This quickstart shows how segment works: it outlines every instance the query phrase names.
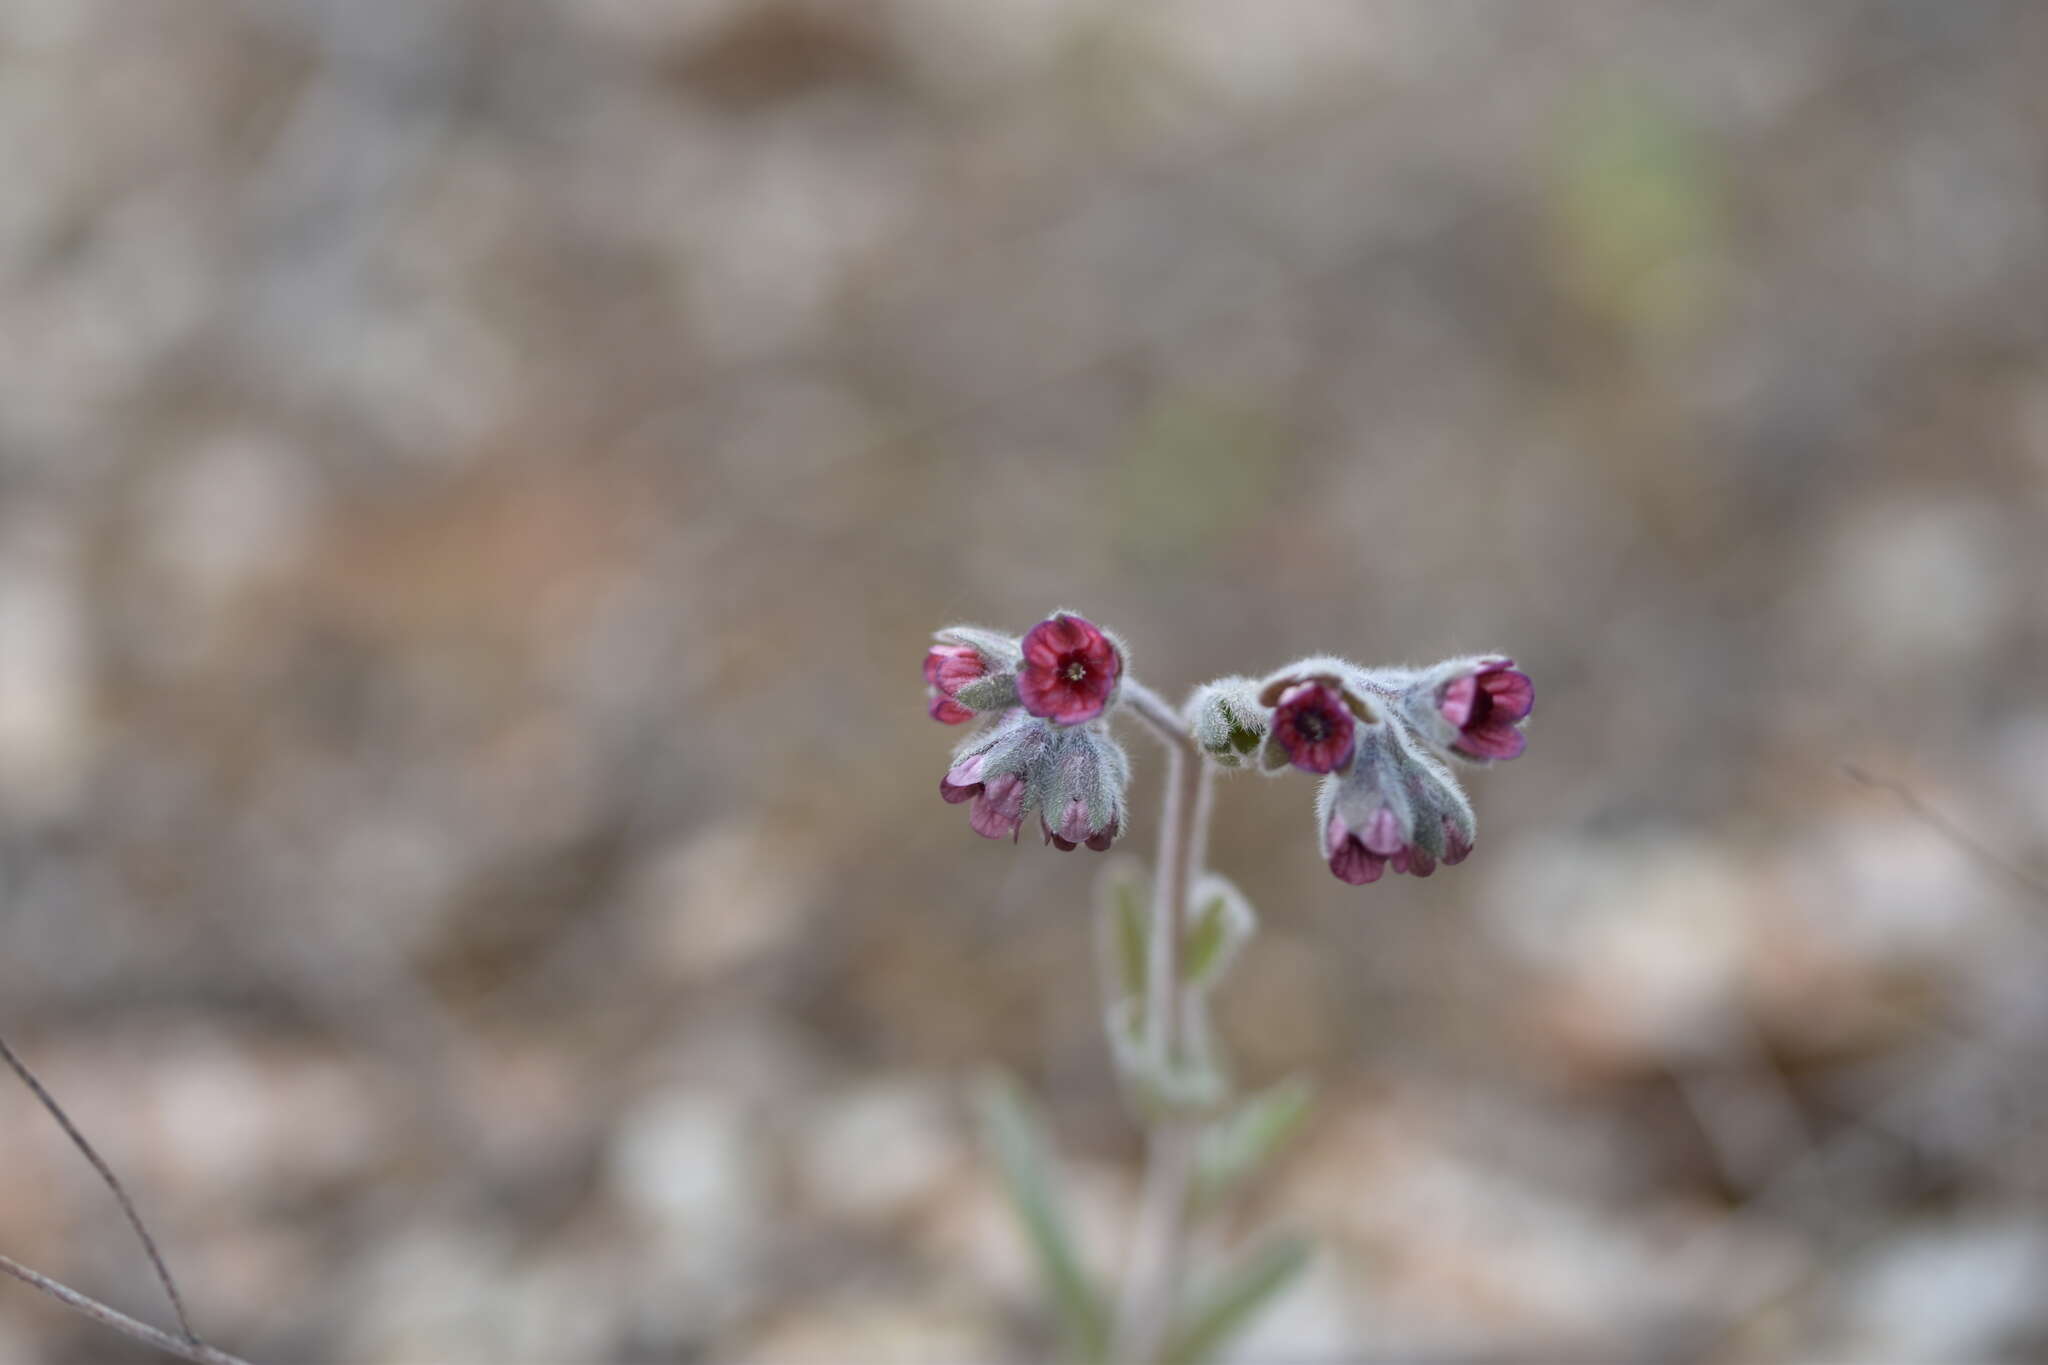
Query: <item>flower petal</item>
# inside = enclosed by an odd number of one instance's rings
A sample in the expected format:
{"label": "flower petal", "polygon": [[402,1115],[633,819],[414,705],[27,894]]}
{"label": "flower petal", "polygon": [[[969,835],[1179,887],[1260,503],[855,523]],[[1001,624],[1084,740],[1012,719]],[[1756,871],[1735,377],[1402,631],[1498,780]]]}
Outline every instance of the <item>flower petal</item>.
{"label": "flower petal", "polygon": [[1477,758],[1496,760],[1513,759],[1525,751],[1527,741],[1526,735],[1514,726],[1511,721],[1491,722],[1463,732],[1451,747],[1458,752]]}
{"label": "flower petal", "polygon": [[1348,837],[1331,854],[1328,861],[1332,873],[1349,885],[1365,885],[1376,881],[1384,874],[1386,860],[1370,852],[1356,838]]}
{"label": "flower petal", "polygon": [[1493,714],[1511,721],[1518,721],[1527,717],[1533,709],[1533,681],[1525,674],[1509,668],[1480,675],[1478,682],[1492,698],[1494,705]]}
{"label": "flower petal", "polygon": [[1475,675],[1467,674],[1451,682],[1445,690],[1440,706],[1441,714],[1452,726],[1462,728],[1470,719],[1478,691],[1478,681]]}

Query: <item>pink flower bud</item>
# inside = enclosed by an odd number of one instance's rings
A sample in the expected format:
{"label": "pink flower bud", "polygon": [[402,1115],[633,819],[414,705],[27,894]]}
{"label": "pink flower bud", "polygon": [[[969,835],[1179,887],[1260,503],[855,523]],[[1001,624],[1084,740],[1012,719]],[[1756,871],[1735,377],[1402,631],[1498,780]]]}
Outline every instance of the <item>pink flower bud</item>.
{"label": "pink flower bud", "polygon": [[1034,626],[1022,640],[1022,664],[1017,677],[1017,695],[1026,712],[1062,725],[1078,725],[1101,715],[1115,695],[1122,671],[1122,659],[1116,647],[1096,626],[1081,617],[1060,613]]}
{"label": "pink flower bud", "polygon": [[1340,693],[1325,683],[1313,680],[1296,684],[1281,695],[1272,719],[1272,734],[1286,752],[1293,766],[1307,772],[1326,774],[1346,767],[1353,757],[1355,720]]}
{"label": "pink flower bud", "polygon": [[1511,659],[1492,659],[1442,685],[1435,701],[1439,715],[1456,732],[1448,747],[1461,754],[1478,759],[1505,760],[1519,756],[1526,746],[1526,737],[1518,727],[1533,711],[1533,680],[1513,668]]}
{"label": "pink flower bud", "polygon": [[961,687],[989,673],[987,662],[978,651],[965,645],[939,644],[931,647],[924,659],[923,673],[929,692],[928,712],[932,718],[946,724],[961,724],[973,718],[976,713],[954,699]]}

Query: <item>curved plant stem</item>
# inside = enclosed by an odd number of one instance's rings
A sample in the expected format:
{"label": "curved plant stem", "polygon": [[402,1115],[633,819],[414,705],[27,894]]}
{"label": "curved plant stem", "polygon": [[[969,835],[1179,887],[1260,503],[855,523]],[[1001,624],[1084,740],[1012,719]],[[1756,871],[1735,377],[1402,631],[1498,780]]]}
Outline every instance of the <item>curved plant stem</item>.
{"label": "curved plant stem", "polygon": [[[1179,1060],[1184,987],[1181,969],[1189,893],[1205,850],[1212,770],[1175,711],[1143,684],[1127,679],[1124,691],[1132,709],[1168,750],[1168,766],[1147,955],[1146,1042],[1153,1065],[1161,1075]],[[1151,1121],[1147,1136],[1147,1166],[1139,1214],[1116,1325],[1114,1361],[1146,1365],[1158,1356],[1170,1325],[1185,1254],[1185,1223],[1198,1129],[1186,1120],[1162,1116]]]}

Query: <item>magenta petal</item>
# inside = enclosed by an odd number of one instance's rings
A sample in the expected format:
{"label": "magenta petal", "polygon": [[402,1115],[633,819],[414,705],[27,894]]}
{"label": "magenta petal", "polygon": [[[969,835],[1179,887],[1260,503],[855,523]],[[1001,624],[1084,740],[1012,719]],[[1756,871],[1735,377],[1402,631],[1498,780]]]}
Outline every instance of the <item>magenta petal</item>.
{"label": "magenta petal", "polygon": [[1099,716],[1106,707],[1106,695],[1093,695],[1069,687],[1062,699],[1056,706],[1050,718],[1062,724],[1070,725],[1079,724]]}
{"label": "magenta petal", "polygon": [[976,714],[950,697],[939,693],[931,698],[928,707],[928,713],[931,718],[945,724],[960,724],[973,719]]}
{"label": "magenta petal", "polygon": [[1114,820],[1085,840],[1086,846],[1095,851],[1105,851],[1110,848],[1119,832],[1119,823]]}
{"label": "magenta petal", "polygon": [[1047,621],[1032,629],[1024,638],[1021,645],[1024,663],[1038,668],[1051,669],[1057,665],[1063,650],[1051,628],[1053,622]]}
{"label": "magenta petal", "polygon": [[1446,844],[1446,848],[1442,860],[1447,865],[1455,865],[1469,856],[1473,849],[1473,843],[1466,838],[1452,819],[1446,815],[1443,822]]}
{"label": "magenta petal", "polygon": [[1525,751],[1527,737],[1510,722],[1499,722],[1476,727],[1463,733],[1451,746],[1457,751],[1478,758],[1497,760],[1513,759]]}
{"label": "magenta petal", "polygon": [[1518,721],[1528,716],[1533,709],[1533,681],[1525,674],[1518,671],[1504,669],[1480,675],[1478,682],[1493,699],[1493,715],[1512,721]]}
{"label": "magenta petal", "polygon": [[1083,649],[1098,634],[1094,626],[1082,618],[1061,614],[1048,619],[1043,626],[1047,642],[1060,654]]}
{"label": "magenta petal", "polygon": [[1371,853],[1355,837],[1346,837],[1330,855],[1328,862],[1332,873],[1347,884],[1362,885],[1377,881],[1384,872],[1386,860]]}
{"label": "magenta petal", "polygon": [[1029,714],[1046,717],[1055,705],[1054,694],[1058,688],[1049,666],[1041,668],[1028,658],[1017,678],[1017,690],[1020,703]]}

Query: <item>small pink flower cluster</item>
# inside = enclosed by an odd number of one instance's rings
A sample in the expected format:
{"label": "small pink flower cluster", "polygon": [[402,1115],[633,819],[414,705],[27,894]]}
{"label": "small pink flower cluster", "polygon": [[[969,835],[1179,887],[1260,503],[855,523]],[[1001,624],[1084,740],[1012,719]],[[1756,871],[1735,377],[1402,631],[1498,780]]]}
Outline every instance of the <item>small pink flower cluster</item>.
{"label": "small pink flower cluster", "polygon": [[1533,683],[1505,657],[1450,660],[1429,670],[1361,670],[1337,660],[1307,660],[1266,683],[1259,700],[1272,706],[1264,766],[1273,771],[1284,765],[1326,777],[1318,801],[1318,827],[1323,853],[1334,875],[1351,885],[1375,882],[1388,870],[1424,878],[1440,863],[1456,864],[1471,853],[1477,830],[1470,806],[1445,760],[1483,762],[1516,757],[1527,743],[1521,727],[1533,710]]}
{"label": "small pink flower cluster", "polygon": [[[1252,762],[1270,774],[1294,768],[1322,776],[1316,818],[1323,854],[1334,875],[1351,885],[1375,882],[1388,870],[1421,877],[1470,855],[1476,836],[1475,816],[1448,762],[1486,763],[1520,756],[1535,698],[1531,679],[1504,656],[1451,659],[1427,669],[1365,669],[1333,657],[1304,659],[1263,680],[1223,678],[1198,690],[1185,709],[1192,734],[1214,762],[1228,768]],[[1046,842],[1061,848],[1107,848],[1121,831],[1128,761],[1105,727],[1124,677],[1124,652],[1110,636],[1080,616],[1061,611],[1017,639],[965,626],[942,632],[923,663],[931,716],[950,725],[988,714],[991,723],[960,747],[939,788],[948,803],[972,802],[970,825],[988,838],[1016,837],[1026,815],[1037,810]]]}
{"label": "small pink flower cluster", "polygon": [[1316,825],[1322,852],[1333,874],[1352,885],[1376,881],[1388,870],[1422,877],[1470,855],[1477,833],[1471,808],[1449,767],[1449,760],[1482,763],[1518,756],[1527,742],[1521,728],[1533,710],[1533,684],[1503,656],[1477,656],[1447,661],[1425,670],[1367,669],[1328,656],[1302,660],[1264,679],[1222,678],[1197,691],[1186,710],[1196,737],[1215,762],[1231,768],[1252,763],[1268,774],[1294,769],[1322,776]]}
{"label": "small pink flower cluster", "polygon": [[940,784],[940,796],[949,803],[971,802],[970,826],[985,837],[1015,839],[1027,814],[1038,812],[1045,842],[1067,852],[1082,845],[1105,851],[1122,830],[1129,761],[1104,724],[1124,674],[1122,652],[1112,639],[1086,619],[1062,611],[1035,626],[1019,641],[969,627],[943,631],[923,663],[931,717],[953,725],[990,712],[996,719],[961,746]]}

